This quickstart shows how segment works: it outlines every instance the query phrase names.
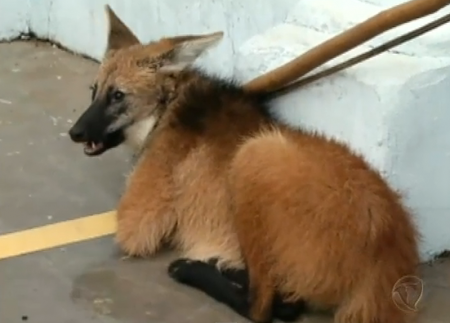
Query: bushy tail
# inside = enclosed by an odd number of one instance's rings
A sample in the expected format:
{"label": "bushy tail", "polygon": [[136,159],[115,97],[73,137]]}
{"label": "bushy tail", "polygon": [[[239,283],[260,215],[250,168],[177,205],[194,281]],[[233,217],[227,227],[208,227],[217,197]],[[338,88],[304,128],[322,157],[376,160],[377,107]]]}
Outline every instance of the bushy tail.
{"label": "bushy tail", "polygon": [[422,294],[422,280],[416,276],[405,276],[393,282],[388,280],[383,281],[374,276],[366,280],[364,284],[346,301],[344,301],[335,314],[335,323],[413,323],[419,311]]}

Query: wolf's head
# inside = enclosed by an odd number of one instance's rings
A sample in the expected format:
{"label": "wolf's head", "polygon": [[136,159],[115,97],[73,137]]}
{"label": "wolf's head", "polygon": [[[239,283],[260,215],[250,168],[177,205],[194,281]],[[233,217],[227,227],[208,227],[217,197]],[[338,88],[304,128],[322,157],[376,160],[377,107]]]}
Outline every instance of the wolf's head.
{"label": "wolf's head", "polygon": [[201,35],[190,35],[167,38],[163,38],[156,42],[152,42],[146,45],[142,45],[137,38],[116,15],[109,6],[105,6],[109,23],[109,32],[107,44],[107,49],[92,88],[91,104],[84,112],[69,131],[69,135],[74,142],[84,144],[84,153],[89,156],[96,156],[127,141],[136,149],[140,147],[147,136],[152,130],[176,91],[177,74],[190,64],[207,49],[220,41],[223,36],[223,32]]}

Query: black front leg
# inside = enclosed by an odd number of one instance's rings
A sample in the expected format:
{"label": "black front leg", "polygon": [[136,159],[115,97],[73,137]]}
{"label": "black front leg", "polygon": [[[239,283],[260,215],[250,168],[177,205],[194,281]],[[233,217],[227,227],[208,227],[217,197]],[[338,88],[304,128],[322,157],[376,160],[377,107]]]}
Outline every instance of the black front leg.
{"label": "black front leg", "polygon": [[303,315],[305,314],[307,310],[305,301],[301,300],[294,302],[288,302],[282,299],[281,295],[276,292],[273,307],[273,315],[282,321],[287,322],[293,322],[299,319]]}
{"label": "black front leg", "polygon": [[[200,261],[185,259],[179,259],[169,264],[169,275],[179,282],[202,291],[217,301],[225,304],[233,309],[239,314],[249,319],[248,315],[251,305],[249,302],[249,283],[247,270],[243,269],[235,269],[227,268],[221,271],[216,266],[216,261],[212,260],[208,263]],[[306,310],[305,302],[301,301],[293,302],[285,302],[280,295],[276,293],[273,306],[273,316],[285,322],[291,322],[297,320]]]}
{"label": "black front leg", "polygon": [[241,288],[235,285],[223,275],[213,265],[200,261],[187,259],[181,258],[183,259],[178,259],[171,263],[168,268],[169,275],[174,279],[179,282],[197,289],[203,292],[215,300],[228,306],[240,315],[250,320],[251,320],[248,315],[250,306],[248,299],[248,294]]}
{"label": "black front leg", "polygon": [[[302,300],[294,302],[288,302],[284,300],[282,296],[278,293],[275,294],[273,309],[273,316],[285,322],[292,322],[297,320],[302,315],[306,312],[306,303]],[[225,277],[236,285],[245,293],[249,296],[249,292],[248,290],[249,286],[248,271],[244,269],[239,269],[227,268],[221,271],[221,272]],[[211,262],[211,265],[215,265],[215,262]]]}

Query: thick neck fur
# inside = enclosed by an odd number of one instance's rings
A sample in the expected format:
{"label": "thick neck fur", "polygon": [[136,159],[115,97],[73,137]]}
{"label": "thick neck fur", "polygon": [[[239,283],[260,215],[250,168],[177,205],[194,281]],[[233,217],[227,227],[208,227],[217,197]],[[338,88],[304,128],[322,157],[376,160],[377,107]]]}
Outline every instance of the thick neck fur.
{"label": "thick neck fur", "polygon": [[[244,136],[272,122],[268,107],[263,103],[261,98],[247,93],[235,82],[214,77],[196,69],[188,69],[177,74],[166,76],[162,83],[162,96],[165,106],[161,112],[162,124],[172,125],[176,124],[190,133],[198,136],[206,135],[211,136],[220,141],[219,137],[228,140],[232,137]],[[147,137],[159,123],[159,115],[157,116],[150,116],[136,123],[127,130],[127,144],[135,153],[139,153]]]}
{"label": "thick neck fur", "polygon": [[216,77],[210,76],[199,70],[193,69],[189,69],[177,74],[175,90],[177,94],[173,101],[169,104],[168,113],[171,114],[171,119],[176,122],[185,129],[193,133],[202,134],[207,133],[211,135],[215,133],[223,135],[222,131],[229,133],[235,133],[243,135],[247,132],[259,127],[263,124],[271,123],[271,119],[268,108],[259,97],[247,93],[238,85],[232,81],[224,80]]}

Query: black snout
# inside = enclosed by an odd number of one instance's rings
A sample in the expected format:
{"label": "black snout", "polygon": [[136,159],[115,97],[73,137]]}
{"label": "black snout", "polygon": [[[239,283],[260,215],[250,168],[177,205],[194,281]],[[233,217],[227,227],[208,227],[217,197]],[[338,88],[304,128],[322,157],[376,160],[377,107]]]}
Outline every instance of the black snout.
{"label": "black snout", "polygon": [[108,107],[106,103],[100,100],[98,100],[93,102],[89,108],[83,113],[71,128],[68,133],[72,141],[76,143],[84,143],[84,153],[89,156],[96,156],[102,154],[106,151],[119,145],[125,141],[125,137],[123,127],[108,132],[108,128],[114,121],[115,116],[107,113]]}
{"label": "black snout", "polygon": [[101,140],[104,131],[108,125],[108,121],[105,117],[104,111],[104,107],[99,102],[95,102],[86,109],[75,123],[71,128],[68,133],[72,141],[76,143],[88,142],[93,141],[97,142]]}
{"label": "black snout", "polygon": [[76,143],[87,142],[88,140],[87,136],[87,132],[81,127],[79,125],[75,124],[69,131],[69,135],[72,141]]}

